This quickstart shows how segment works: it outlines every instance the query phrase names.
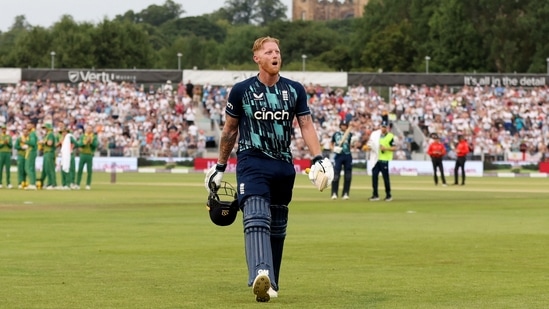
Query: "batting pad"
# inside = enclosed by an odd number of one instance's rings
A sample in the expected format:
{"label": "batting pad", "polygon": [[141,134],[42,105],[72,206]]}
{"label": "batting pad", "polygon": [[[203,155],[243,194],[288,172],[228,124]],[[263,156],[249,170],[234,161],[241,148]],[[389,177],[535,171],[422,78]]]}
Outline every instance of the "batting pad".
{"label": "batting pad", "polygon": [[252,196],[245,201],[243,207],[243,216],[245,243],[246,259],[248,267],[249,275],[248,285],[251,286],[255,278],[258,274],[259,270],[267,270],[271,283],[275,283],[273,264],[273,259],[271,247],[271,235],[270,226],[271,222],[270,205],[264,198],[256,196]]}
{"label": "batting pad", "polygon": [[275,281],[270,280],[274,289],[278,291],[279,283],[279,277],[282,258],[284,243],[285,239],[288,220],[288,207],[285,205],[272,205],[271,208],[272,221],[271,228],[271,244],[273,260],[273,264]]}

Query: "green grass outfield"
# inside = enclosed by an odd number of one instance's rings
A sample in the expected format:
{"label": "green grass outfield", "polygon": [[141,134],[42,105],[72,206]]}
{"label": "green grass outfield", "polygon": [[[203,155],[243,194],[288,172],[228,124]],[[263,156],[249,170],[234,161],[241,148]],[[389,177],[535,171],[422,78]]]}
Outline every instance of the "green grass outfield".
{"label": "green grass outfield", "polygon": [[[350,201],[331,200],[328,192],[317,192],[303,174],[299,174],[290,211],[290,219],[281,275],[279,297],[268,303],[256,303],[247,282],[241,215],[231,227],[216,227],[210,221],[205,207],[206,193],[203,187],[203,174],[147,174],[129,173],[117,174],[117,184],[110,184],[110,174],[96,172],[91,191],[44,191],[0,190],[0,308],[260,308],[549,308],[549,180],[545,178],[468,178],[466,186],[434,187],[431,177],[392,177],[394,202],[368,202],[371,180],[367,175],[354,175]],[[234,173],[224,177],[234,183]]]}

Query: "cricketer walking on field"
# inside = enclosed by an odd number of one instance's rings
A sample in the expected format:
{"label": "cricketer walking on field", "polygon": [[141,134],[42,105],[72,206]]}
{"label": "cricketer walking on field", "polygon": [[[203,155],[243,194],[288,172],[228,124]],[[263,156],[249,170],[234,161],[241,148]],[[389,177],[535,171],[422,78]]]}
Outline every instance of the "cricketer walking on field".
{"label": "cricketer walking on field", "polygon": [[333,168],[329,158],[322,158],[320,145],[307,102],[307,95],[302,84],[279,75],[282,62],[278,38],[264,37],[256,40],[253,45],[253,59],[260,69],[258,74],[234,85],[229,95],[226,108],[226,119],[220,139],[218,162],[206,173],[205,186],[210,194],[212,190],[220,187],[229,157],[238,138],[236,173],[238,197],[238,204],[243,214],[243,223],[245,252],[248,271],[248,283],[258,302],[266,302],[278,296],[280,271],[288,221],[289,205],[291,201],[296,174],[290,147],[294,120],[296,119],[305,142],[313,159],[308,178],[322,191],[327,187],[333,178]]}
{"label": "cricketer walking on field", "polygon": [[8,189],[12,189],[11,180],[11,173],[10,169],[11,165],[12,147],[13,148],[11,135],[6,133],[6,126],[2,123],[0,134],[0,188],[2,188],[3,173],[4,169],[6,173],[6,186]]}
{"label": "cricketer walking on field", "polygon": [[17,158],[18,188],[21,189],[25,187],[25,183],[27,179],[27,175],[25,167],[26,163],[26,154],[28,147],[26,143],[29,137],[29,130],[25,127],[22,131],[20,136],[16,140],[14,147],[17,152]]}
{"label": "cricketer walking on field", "polygon": [[93,170],[93,157],[97,147],[98,147],[98,140],[96,135],[94,134],[92,125],[85,128],[85,133],[80,136],[78,143],[78,147],[80,148],[78,169],[77,176],[76,184],[76,188],[79,189],[82,178],[83,170],[84,166],[86,166],[87,174],[86,185],[86,189],[90,191],[91,187]]}

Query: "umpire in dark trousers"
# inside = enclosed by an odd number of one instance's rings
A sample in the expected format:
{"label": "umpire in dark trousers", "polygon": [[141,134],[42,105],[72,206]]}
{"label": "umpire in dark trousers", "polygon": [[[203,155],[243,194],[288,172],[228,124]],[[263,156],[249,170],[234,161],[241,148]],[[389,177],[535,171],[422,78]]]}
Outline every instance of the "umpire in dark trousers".
{"label": "umpire in dark trousers", "polygon": [[379,174],[382,174],[384,183],[386,196],[384,201],[388,202],[392,201],[392,197],[389,172],[389,163],[393,158],[393,154],[396,149],[394,145],[394,135],[388,129],[393,127],[385,118],[381,125],[381,133],[379,143],[379,152],[378,159],[372,170],[372,186],[373,190],[372,197],[368,200],[373,201],[379,201],[378,180]]}
{"label": "umpire in dark trousers", "polygon": [[458,185],[459,181],[458,173],[460,169],[462,178],[461,185],[465,185],[465,176],[466,178],[465,167],[466,157],[469,152],[469,145],[467,141],[463,135],[458,135],[458,143],[455,150],[457,156],[454,169],[454,176],[455,178],[454,185]]}
{"label": "umpire in dark trousers", "polygon": [[446,150],[445,145],[440,142],[439,137],[436,133],[432,133],[431,137],[434,141],[429,145],[427,153],[431,158],[433,167],[434,181],[435,185],[438,185],[437,168],[440,172],[443,186],[447,186],[444,173],[443,158],[446,154]]}

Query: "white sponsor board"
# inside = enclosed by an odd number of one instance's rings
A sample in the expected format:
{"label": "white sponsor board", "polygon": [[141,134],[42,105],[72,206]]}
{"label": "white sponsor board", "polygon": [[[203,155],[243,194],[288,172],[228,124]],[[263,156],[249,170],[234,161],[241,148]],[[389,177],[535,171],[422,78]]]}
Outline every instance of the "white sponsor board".
{"label": "white sponsor board", "polygon": [[507,160],[513,162],[522,162],[522,164],[534,164],[541,161],[542,159],[542,152],[540,151],[535,154],[531,154],[527,152],[526,153],[518,152],[507,152]]}
{"label": "white sponsor board", "polygon": [[[207,84],[219,86],[231,86],[250,77],[257,75],[258,71],[235,71],[199,70],[184,70],[183,73],[184,84],[189,80],[194,84]],[[347,72],[311,72],[289,71],[281,71],[280,75],[287,78],[300,82],[305,85],[311,84],[315,85],[339,87],[346,87],[348,84]]]}
{"label": "white sponsor board", "polygon": [[[390,174],[403,175],[433,175],[433,167],[431,161],[398,161],[397,160],[389,162],[389,170]],[[465,164],[465,171],[467,176],[483,176],[483,161],[467,161]],[[445,176],[454,175],[455,161],[449,160],[445,160],[443,163]],[[368,169],[368,174],[371,175],[371,169]]]}
{"label": "white sponsor board", "polygon": [[[93,162],[93,167],[94,171],[111,171],[114,163],[117,172],[121,172],[138,171],[137,158],[127,157],[94,157]],[[433,170],[431,161],[400,161],[396,160],[390,162],[389,165],[390,174],[401,175],[433,175]],[[483,165],[482,161],[467,161],[465,165],[466,176],[483,176]],[[447,160],[443,162],[446,177],[453,175],[454,171],[455,161]],[[37,157],[36,164],[37,170],[41,170],[43,165],[43,157]],[[79,158],[77,156],[76,161],[76,166],[78,167]],[[174,161],[179,161],[172,158],[165,158]],[[370,176],[372,171],[367,171]],[[60,162],[60,158],[58,158],[58,163]],[[57,169],[59,172],[59,163]],[[358,159],[355,163],[359,163]]]}
{"label": "white sponsor board", "polygon": [[14,84],[18,83],[21,79],[22,74],[22,70],[18,68],[1,68],[0,71],[0,84]]}

